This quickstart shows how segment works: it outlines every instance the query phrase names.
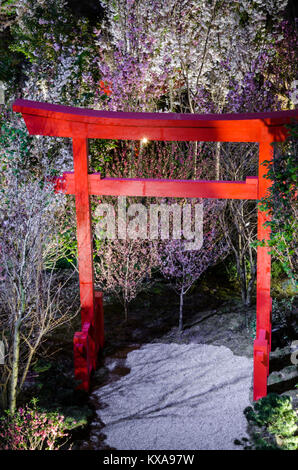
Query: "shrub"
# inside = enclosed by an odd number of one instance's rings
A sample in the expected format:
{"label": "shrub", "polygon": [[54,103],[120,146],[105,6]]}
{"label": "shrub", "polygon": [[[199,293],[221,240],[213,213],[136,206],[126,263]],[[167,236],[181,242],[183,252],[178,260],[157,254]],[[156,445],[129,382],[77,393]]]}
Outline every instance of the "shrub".
{"label": "shrub", "polygon": [[32,406],[27,405],[23,408],[19,408],[16,412],[6,411],[4,416],[0,418],[0,450],[57,450],[65,443],[60,440],[68,434],[64,432],[66,427],[63,416],[55,412],[44,412],[37,408],[37,400],[33,399],[30,403]]}
{"label": "shrub", "polygon": [[244,414],[249,422],[257,427],[262,428],[262,432],[255,432],[253,436],[254,445],[256,449],[271,449],[294,450],[298,450],[297,421],[297,413],[293,408],[291,398],[287,395],[282,396],[272,393],[256,402],[253,408],[249,407],[244,410]]}

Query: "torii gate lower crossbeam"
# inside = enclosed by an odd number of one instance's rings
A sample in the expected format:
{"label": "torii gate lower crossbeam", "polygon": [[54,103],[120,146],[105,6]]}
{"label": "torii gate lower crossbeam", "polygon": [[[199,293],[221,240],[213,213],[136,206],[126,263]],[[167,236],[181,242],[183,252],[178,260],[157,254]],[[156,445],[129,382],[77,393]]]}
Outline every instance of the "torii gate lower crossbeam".
{"label": "torii gate lower crossbeam", "polygon": [[[103,302],[102,293],[94,290],[90,200],[90,195],[110,195],[176,197],[192,197],[246,199],[258,200],[265,196],[270,182],[264,178],[266,171],[262,163],[273,158],[272,142],[284,141],[287,136],[287,131],[284,126],[297,117],[298,111],[288,111],[264,113],[211,115],[176,114],[170,113],[128,113],[97,111],[17,99],[13,105],[13,110],[22,114],[30,134],[72,138],[73,144],[74,173],[66,173],[56,180],[56,190],[75,195],[76,207],[79,275],[82,325],[81,330],[74,335],[74,358],[75,376],[80,382],[80,389],[89,390],[91,370],[95,369],[98,352],[104,345]],[[151,140],[178,141],[259,142],[259,166],[258,177],[249,177],[244,181],[192,181],[101,178],[100,174],[88,174],[88,138],[139,140],[145,137]],[[254,401],[267,395],[267,377],[269,373],[269,355],[271,347],[271,317],[272,303],[270,295],[270,284],[271,270],[270,255],[266,246],[257,248],[257,313],[256,338],[254,342]],[[258,211],[258,239],[266,241],[270,238],[270,229],[263,226],[268,219],[268,214]]]}

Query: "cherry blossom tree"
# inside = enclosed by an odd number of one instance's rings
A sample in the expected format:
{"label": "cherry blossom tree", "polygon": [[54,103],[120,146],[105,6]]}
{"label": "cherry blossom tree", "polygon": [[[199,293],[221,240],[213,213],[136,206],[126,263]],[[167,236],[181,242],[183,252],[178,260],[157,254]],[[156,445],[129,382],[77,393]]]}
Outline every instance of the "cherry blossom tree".
{"label": "cherry blossom tree", "polygon": [[125,321],[128,321],[128,308],[131,301],[136,297],[138,293],[145,289],[149,286],[152,269],[157,266],[156,245],[149,240],[133,239],[129,239],[123,240],[118,238],[113,240],[107,240],[99,243],[96,250],[96,254],[99,260],[95,265],[95,281],[97,285],[107,293],[114,295],[120,300],[124,307]]}
{"label": "cherry blossom tree", "polygon": [[[98,65],[103,79],[110,83],[115,92],[105,104],[110,109],[127,110],[157,110],[187,112],[221,112],[229,89],[229,79],[234,78],[239,82],[246,73],[252,70],[251,65],[273,40],[273,34],[278,25],[281,12],[286,8],[287,0],[271,0],[251,2],[247,0],[242,1],[192,0],[177,1],[169,0],[154,0],[150,2],[143,0],[120,0],[116,2],[100,0],[106,11],[106,20],[97,31],[99,54]],[[271,31],[267,26],[269,16],[272,21]],[[282,36],[274,39],[278,42],[282,41]],[[209,109],[212,102],[214,111]],[[209,106],[206,111],[206,100]]]}
{"label": "cherry blossom tree", "polygon": [[201,249],[190,250],[186,249],[185,240],[181,239],[172,239],[160,242],[158,246],[158,253],[160,268],[165,278],[169,279],[172,287],[179,296],[179,332],[182,333],[183,325],[183,310],[184,296],[207,268],[215,264],[229,253],[229,248],[224,238],[219,229],[217,216],[221,209],[222,203],[211,200],[204,200],[204,224],[203,243]]}

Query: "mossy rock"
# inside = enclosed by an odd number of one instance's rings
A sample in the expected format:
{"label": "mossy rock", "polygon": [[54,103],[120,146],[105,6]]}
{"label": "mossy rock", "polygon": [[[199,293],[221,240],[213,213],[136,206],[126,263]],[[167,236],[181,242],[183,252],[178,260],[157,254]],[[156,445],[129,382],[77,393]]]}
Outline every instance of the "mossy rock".
{"label": "mossy rock", "polygon": [[294,378],[297,377],[297,383],[298,381],[298,370],[297,366],[293,365],[290,365],[277,372],[276,371],[271,373],[268,378],[268,385],[269,385],[283,381],[286,381]]}

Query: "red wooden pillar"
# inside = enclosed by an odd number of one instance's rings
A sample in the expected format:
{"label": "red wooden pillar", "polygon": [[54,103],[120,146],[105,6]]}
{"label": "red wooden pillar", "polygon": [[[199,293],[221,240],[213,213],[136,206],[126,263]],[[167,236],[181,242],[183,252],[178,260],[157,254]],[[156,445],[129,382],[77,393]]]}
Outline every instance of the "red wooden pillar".
{"label": "red wooden pillar", "polygon": [[90,334],[89,336],[90,328],[90,323],[86,322],[83,326],[81,331],[74,334],[73,344],[74,348],[74,366],[75,378],[79,383],[78,388],[83,390],[88,391],[90,383],[90,376],[93,365],[90,359]]}
{"label": "red wooden pillar", "polygon": [[102,296],[101,292],[95,295],[94,284],[93,254],[92,245],[91,215],[88,182],[88,140],[84,137],[73,137],[73,149],[75,190],[78,254],[81,313],[82,331],[75,333],[74,340],[74,352],[75,378],[81,382],[79,387],[87,391],[89,387],[91,370],[96,368],[97,355],[99,348],[103,346],[103,317]]}
{"label": "red wooden pillar", "polygon": [[87,322],[93,323],[95,308],[94,279],[93,266],[92,243],[91,218],[88,184],[88,142],[86,138],[78,137],[74,137],[73,142],[74,173],[75,183],[75,194],[76,208],[77,230],[78,256],[81,309],[82,327]]}
{"label": "red wooden pillar", "polygon": [[[272,300],[270,294],[271,270],[271,257],[269,253],[270,250],[266,247],[257,247],[257,283],[256,328],[256,339],[254,342],[254,401],[267,395],[267,377],[269,373],[269,356],[271,345],[271,320]],[[270,185],[270,181],[264,178],[267,172],[266,168],[262,163],[266,160],[271,160],[273,157],[273,147],[269,141],[259,143],[259,159],[258,200],[265,196]],[[269,220],[268,214],[258,209],[258,239],[266,241],[270,239],[270,227],[264,227],[264,223]]]}

